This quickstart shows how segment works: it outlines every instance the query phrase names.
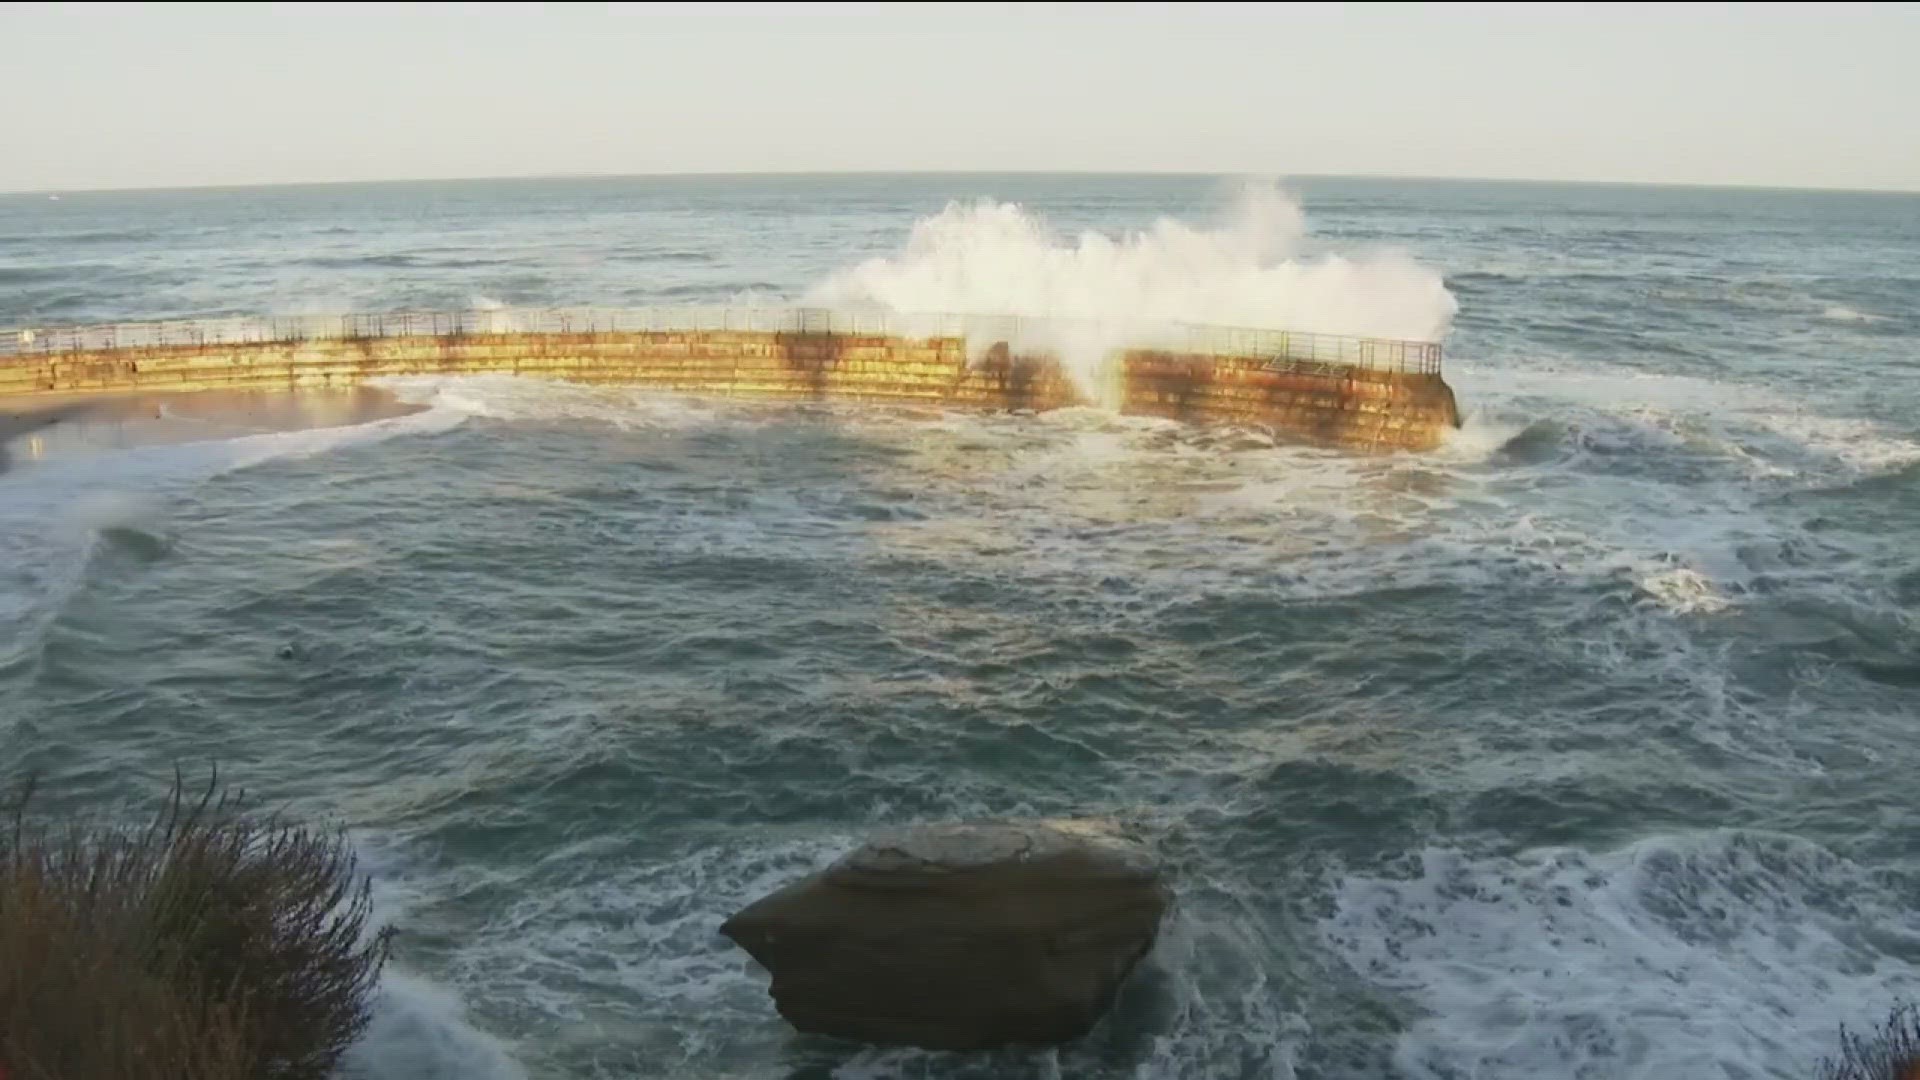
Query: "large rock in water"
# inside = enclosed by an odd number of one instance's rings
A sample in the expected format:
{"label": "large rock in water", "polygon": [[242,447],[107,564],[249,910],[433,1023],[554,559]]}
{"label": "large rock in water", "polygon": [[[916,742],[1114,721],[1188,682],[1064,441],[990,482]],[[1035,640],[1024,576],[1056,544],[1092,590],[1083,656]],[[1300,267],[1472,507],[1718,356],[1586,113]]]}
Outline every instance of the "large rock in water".
{"label": "large rock in water", "polygon": [[798,1030],[865,1042],[951,1049],[1066,1042],[1084,1035],[1108,1009],[1129,972],[1151,947],[1170,896],[1147,850],[1105,823],[1086,821],[968,823],[919,827],[878,837],[825,870],[768,895],[730,918],[721,929],[770,971],[776,1008]]}

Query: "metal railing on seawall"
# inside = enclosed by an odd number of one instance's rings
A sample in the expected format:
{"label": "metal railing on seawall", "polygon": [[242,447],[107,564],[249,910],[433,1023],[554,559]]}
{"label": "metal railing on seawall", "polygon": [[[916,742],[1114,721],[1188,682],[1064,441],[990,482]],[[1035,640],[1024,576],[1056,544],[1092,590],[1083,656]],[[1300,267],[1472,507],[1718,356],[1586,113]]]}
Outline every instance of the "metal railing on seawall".
{"label": "metal railing on seawall", "polygon": [[57,355],[111,349],[500,334],[573,334],[726,331],[984,340],[1042,349],[1071,341],[1120,348],[1148,348],[1183,354],[1260,358],[1277,367],[1304,363],[1414,374],[1439,374],[1442,351],[1439,343],[1321,333],[1167,322],[1061,317],[893,313],[805,307],[649,307],[611,308],[486,309],[469,311],[242,317],[0,330],[0,356]]}

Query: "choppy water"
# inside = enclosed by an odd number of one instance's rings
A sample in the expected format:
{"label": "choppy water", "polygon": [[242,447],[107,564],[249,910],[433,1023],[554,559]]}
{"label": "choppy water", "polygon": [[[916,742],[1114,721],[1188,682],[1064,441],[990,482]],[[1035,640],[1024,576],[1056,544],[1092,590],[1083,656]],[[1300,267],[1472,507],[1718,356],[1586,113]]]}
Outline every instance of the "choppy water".
{"label": "choppy water", "polygon": [[[1335,246],[1397,244],[1444,271],[1461,304],[1447,368],[1471,420],[1441,453],[1370,460],[1087,411],[1021,418],[770,408],[493,379],[401,380],[392,389],[425,411],[355,427],[55,454],[0,475],[0,768],[42,770],[74,805],[161,789],[174,762],[213,759],[252,790],[350,823],[404,937],[376,1027],[354,1066],[371,1077],[1801,1077],[1835,1032],[1920,991],[1920,848],[1911,780],[1920,761],[1920,197],[1490,184],[1324,181],[1300,185],[1318,236]],[[1212,181],[1097,177],[880,177],[468,183],[0,198],[0,324],[286,311],[796,295],[833,268],[888,249],[950,197],[991,195],[1032,204],[1064,228],[1126,228],[1212,205]],[[724,915],[884,823],[1006,813],[1121,814],[1156,836],[1179,883],[1180,909],[1116,1023],[1082,1047],[981,1057],[849,1050],[788,1036],[743,957],[714,936]]]}

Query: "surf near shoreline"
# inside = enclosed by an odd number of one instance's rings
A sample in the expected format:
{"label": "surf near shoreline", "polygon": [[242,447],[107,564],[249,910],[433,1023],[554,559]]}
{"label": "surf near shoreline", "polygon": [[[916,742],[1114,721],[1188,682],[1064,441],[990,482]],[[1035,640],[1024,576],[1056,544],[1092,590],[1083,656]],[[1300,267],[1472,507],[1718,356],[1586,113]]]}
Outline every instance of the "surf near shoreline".
{"label": "surf near shoreline", "polygon": [[350,426],[423,412],[425,406],[405,403],[384,388],[361,386],[337,389],[268,389],[41,395],[0,398],[0,473],[48,455],[79,451],[121,449]]}

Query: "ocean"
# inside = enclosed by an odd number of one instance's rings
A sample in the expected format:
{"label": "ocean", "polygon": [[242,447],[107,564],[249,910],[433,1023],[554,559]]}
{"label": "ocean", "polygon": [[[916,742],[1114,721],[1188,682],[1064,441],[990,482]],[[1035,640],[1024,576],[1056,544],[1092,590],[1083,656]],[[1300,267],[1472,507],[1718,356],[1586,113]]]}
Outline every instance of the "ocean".
{"label": "ocean", "polygon": [[[1390,277],[1337,277],[1356,265],[1388,267],[1440,318],[1465,426],[1438,452],[1373,457],[1278,445],[1262,434],[1073,410],[1037,416],[911,414],[830,404],[785,407],[486,377],[390,379],[379,390],[408,407],[275,420],[179,414],[163,440],[128,420],[12,438],[0,474],[0,782],[38,772],[51,809],[100,811],[164,793],[177,764],[348,829],[399,943],[350,1074],[371,1080],[551,1078],[1804,1078],[1837,1039],[1920,991],[1920,739],[1920,195],[1310,178],[1285,184],[1306,227],[1282,226],[1293,267],[1330,290],[1310,308],[1375,302]],[[0,196],[0,327],[245,314],[798,301],[873,269],[931,268],[921,283],[1084,304],[1184,289],[1209,304],[1233,200],[1218,177],[977,175],[550,179]],[[1110,1021],[1079,1046],[970,1055],[853,1048],[795,1036],[775,1016],[761,975],[715,932],[728,913],[892,824],[999,815],[1116,816],[1152,839],[1177,888],[1177,910]],[[999,269],[928,249],[1011,250],[1018,233],[1032,258]],[[998,200],[997,234],[949,203]]]}

